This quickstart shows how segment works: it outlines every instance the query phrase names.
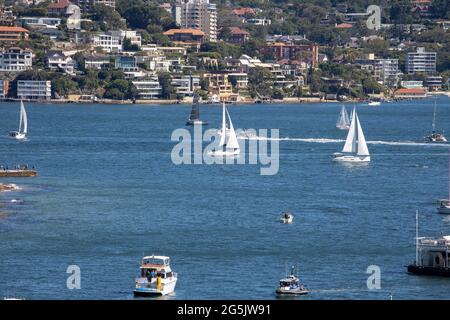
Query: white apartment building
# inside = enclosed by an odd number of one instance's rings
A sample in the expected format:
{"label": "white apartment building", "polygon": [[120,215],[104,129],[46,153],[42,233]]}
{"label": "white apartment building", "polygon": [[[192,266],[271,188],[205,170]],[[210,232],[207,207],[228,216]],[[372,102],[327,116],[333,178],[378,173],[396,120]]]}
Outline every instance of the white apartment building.
{"label": "white apartment building", "polygon": [[46,59],[47,67],[52,70],[61,70],[68,74],[72,75],[75,74],[76,65],[76,61],[71,58],[70,56],[66,56],[62,51],[52,51],[47,54]]}
{"label": "white apartment building", "polygon": [[183,96],[193,96],[193,95],[195,91],[196,90],[200,89],[200,77],[197,75],[174,75],[171,82],[172,86],[176,88],[176,93]]}
{"label": "white apartment building", "polygon": [[409,73],[421,72],[428,73],[432,73],[436,72],[436,52],[426,52],[424,47],[418,47],[416,52],[411,52],[407,53],[406,66],[406,72]]}
{"label": "white apartment building", "polygon": [[136,45],[140,48],[142,43],[140,35],[135,31],[131,30],[119,30],[117,31],[110,31],[103,33],[98,33],[92,36],[91,41],[92,44],[97,47],[101,47],[105,52],[110,53],[118,53],[123,51],[123,42],[125,38],[130,39],[131,45]]}
{"label": "white apartment building", "polygon": [[37,27],[48,28],[57,28],[60,24],[61,26],[61,18],[47,17],[24,17],[20,18],[20,21],[30,27],[39,28]]}
{"label": "white apartment building", "polygon": [[18,80],[17,85],[17,98],[27,100],[51,100],[51,81],[26,80]]}
{"label": "white apartment building", "polygon": [[24,49],[13,47],[3,52],[0,53],[0,71],[7,72],[20,72],[26,70],[32,69],[32,62],[33,54],[31,50]]}
{"label": "white apartment building", "polygon": [[100,4],[114,8],[116,7],[116,1],[114,0],[71,0],[72,3],[76,5],[80,8],[82,13],[87,13],[91,12],[93,6],[99,4]]}
{"label": "white apartment building", "polygon": [[160,97],[162,92],[162,89],[157,79],[153,80],[154,79],[144,79],[140,80],[132,81],[132,82],[135,86],[138,92],[138,99],[147,100],[156,99]]}
{"label": "white apartment building", "polygon": [[209,0],[189,0],[187,1],[176,4],[172,11],[173,16],[176,21],[181,27],[186,29],[189,28],[199,29],[205,33],[206,40],[210,42],[217,42],[217,11],[216,4],[210,3]]}
{"label": "white apartment building", "polygon": [[398,66],[398,59],[375,59],[374,54],[368,54],[362,59],[356,60],[356,64],[360,65],[362,69],[369,71],[372,75],[375,80],[381,84],[392,86],[396,86],[399,80],[400,72]]}

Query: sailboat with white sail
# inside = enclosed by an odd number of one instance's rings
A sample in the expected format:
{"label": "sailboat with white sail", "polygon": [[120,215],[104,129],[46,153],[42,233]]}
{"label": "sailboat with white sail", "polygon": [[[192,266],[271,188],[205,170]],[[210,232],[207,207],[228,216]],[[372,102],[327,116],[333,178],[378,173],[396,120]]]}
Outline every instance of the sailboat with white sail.
{"label": "sailboat with white sail", "polygon": [[205,121],[202,121],[200,118],[199,103],[199,95],[197,94],[195,94],[193,98],[193,103],[190,115],[188,120],[186,123],[187,126],[192,125],[205,125],[209,124]]}
{"label": "sailboat with white sail", "polygon": [[447,142],[447,140],[443,132],[441,133],[436,132],[436,102],[435,100],[433,116],[432,131],[430,135],[425,137],[425,141],[428,142],[436,143],[443,142]]}
{"label": "sailboat with white sail", "polygon": [[351,123],[345,144],[341,152],[335,153],[332,161],[357,163],[370,162],[370,156],[367,145],[361,125],[357,114],[356,109],[353,109]]}
{"label": "sailboat with white sail", "polygon": [[22,100],[20,103],[20,115],[19,130],[17,131],[13,131],[9,132],[9,136],[18,140],[22,140],[26,138],[27,130],[28,126],[27,121],[27,114]]}
{"label": "sailboat with white sail", "polygon": [[349,116],[346,109],[344,105],[342,105],[342,106],[339,118],[336,124],[336,127],[341,130],[348,130],[350,127],[350,121]]}
{"label": "sailboat with white sail", "polygon": [[236,156],[240,154],[240,148],[233,125],[231,119],[231,118],[225,105],[223,102],[222,122],[222,126],[220,134],[219,149],[212,151],[208,152],[208,155],[218,157]]}

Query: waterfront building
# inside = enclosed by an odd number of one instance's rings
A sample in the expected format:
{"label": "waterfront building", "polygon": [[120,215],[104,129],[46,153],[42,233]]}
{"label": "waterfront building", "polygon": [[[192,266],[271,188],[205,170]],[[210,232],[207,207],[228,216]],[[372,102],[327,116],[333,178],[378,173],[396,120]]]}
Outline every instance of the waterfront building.
{"label": "waterfront building", "polygon": [[427,76],[426,80],[426,84],[428,88],[429,91],[438,91],[438,90],[442,89],[443,81],[443,80],[442,76],[438,76],[434,75],[436,76]]}
{"label": "waterfront building", "polygon": [[132,81],[138,92],[138,99],[146,100],[150,100],[159,98],[161,96],[162,90],[162,89],[157,79],[144,79],[140,80]]}
{"label": "waterfront building", "polygon": [[17,80],[17,98],[25,100],[51,100],[51,81],[27,80]]}
{"label": "waterfront building", "polygon": [[426,52],[424,47],[418,47],[416,52],[411,52],[407,53],[406,66],[406,72],[409,73],[421,72],[426,73],[432,73],[436,72],[436,52]]}
{"label": "waterfront building", "polygon": [[427,94],[427,93],[426,89],[422,88],[409,88],[411,89],[406,88],[402,88],[397,90],[394,92],[394,97],[398,99],[405,99],[422,98],[426,98]]}
{"label": "waterfront building", "polygon": [[11,47],[5,51],[0,53],[0,72],[19,72],[31,69],[32,65],[33,52],[28,49],[23,49],[15,47]]}
{"label": "waterfront building", "polygon": [[171,81],[171,85],[175,88],[177,94],[183,96],[183,97],[188,96],[193,96],[194,92],[199,89],[200,89],[200,77],[197,75],[174,75]]}
{"label": "waterfront building", "polygon": [[232,93],[232,86],[227,73],[204,73],[203,78],[207,79],[209,85],[208,90],[209,94],[217,95],[220,101],[227,101]]}

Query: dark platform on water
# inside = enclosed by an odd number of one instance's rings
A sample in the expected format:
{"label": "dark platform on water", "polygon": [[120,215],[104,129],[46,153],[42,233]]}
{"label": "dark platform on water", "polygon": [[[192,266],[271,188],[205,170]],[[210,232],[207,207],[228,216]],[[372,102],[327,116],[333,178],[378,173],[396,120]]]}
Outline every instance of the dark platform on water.
{"label": "dark platform on water", "polygon": [[32,177],[37,175],[37,171],[35,170],[21,169],[18,169],[14,170],[0,170],[0,177]]}
{"label": "dark platform on water", "polygon": [[418,275],[422,275],[439,276],[450,277],[450,268],[446,267],[433,267],[419,266],[412,264],[413,265],[408,265],[407,269],[409,273],[415,274]]}

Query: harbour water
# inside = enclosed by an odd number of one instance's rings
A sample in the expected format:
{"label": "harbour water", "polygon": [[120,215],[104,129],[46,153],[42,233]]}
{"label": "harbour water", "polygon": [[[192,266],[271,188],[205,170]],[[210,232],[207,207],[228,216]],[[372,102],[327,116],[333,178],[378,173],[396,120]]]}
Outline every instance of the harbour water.
{"label": "harbour water", "polygon": [[[261,177],[259,165],[173,165],[170,154],[175,143],[170,140],[173,129],[183,128],[190,111],[190,106],[92,105],[70,105],[26,104],[29,123],[29,141],[19,142],[8,138],[7,133],[18,125],[19,104],[0,104],[0,164],[10,165],[23,164],[35,165],[39,172],[36,178],[7,178],[0,181],[19,184],[21,191],[0,193],[0,296],[16,296],[28,299],[131,299],[141,257],[145,254],[163,254],[171,257],[172,267],[178,274],[176,293],[163,299],[276,299],[275,288],[289,266],[298,265],[301,279],[312,291],[310,295],[296,299],[389,299],[392,293],[393,299],[448,299],[450,279],[407,275],[405,266],[414,260],[415,210],[420,209],[420,235],[431,236],[450,233],[450,217],[435,213],[436,199],[448,197],[448,145],[423,144],[423,137],[431,131],[434,99],[382,104],[379,108],[360,104],[357,108],[372,159],[369,165],[346,166],[331,161],[332,154],[341,150],[347,132],[335,128],[341,104],[269,105],[229,106],[235,128],[277,128],[281,131],[279,174]],[[437,97],[437,126],[450,134],[450,98]],[[201,117],[213,127],[220,128],[221,106],[201,107]],[[81,289],[68,290],[66,285],[68,265],[79,265],[81,272]],[[372,264],[381,268],[381,290],[368,290],[366,270]],[[279,224],[278,218],[283,210],[296,214],[292,225]],[[23,203],[12,203],[11,199],[23,199]]]}

